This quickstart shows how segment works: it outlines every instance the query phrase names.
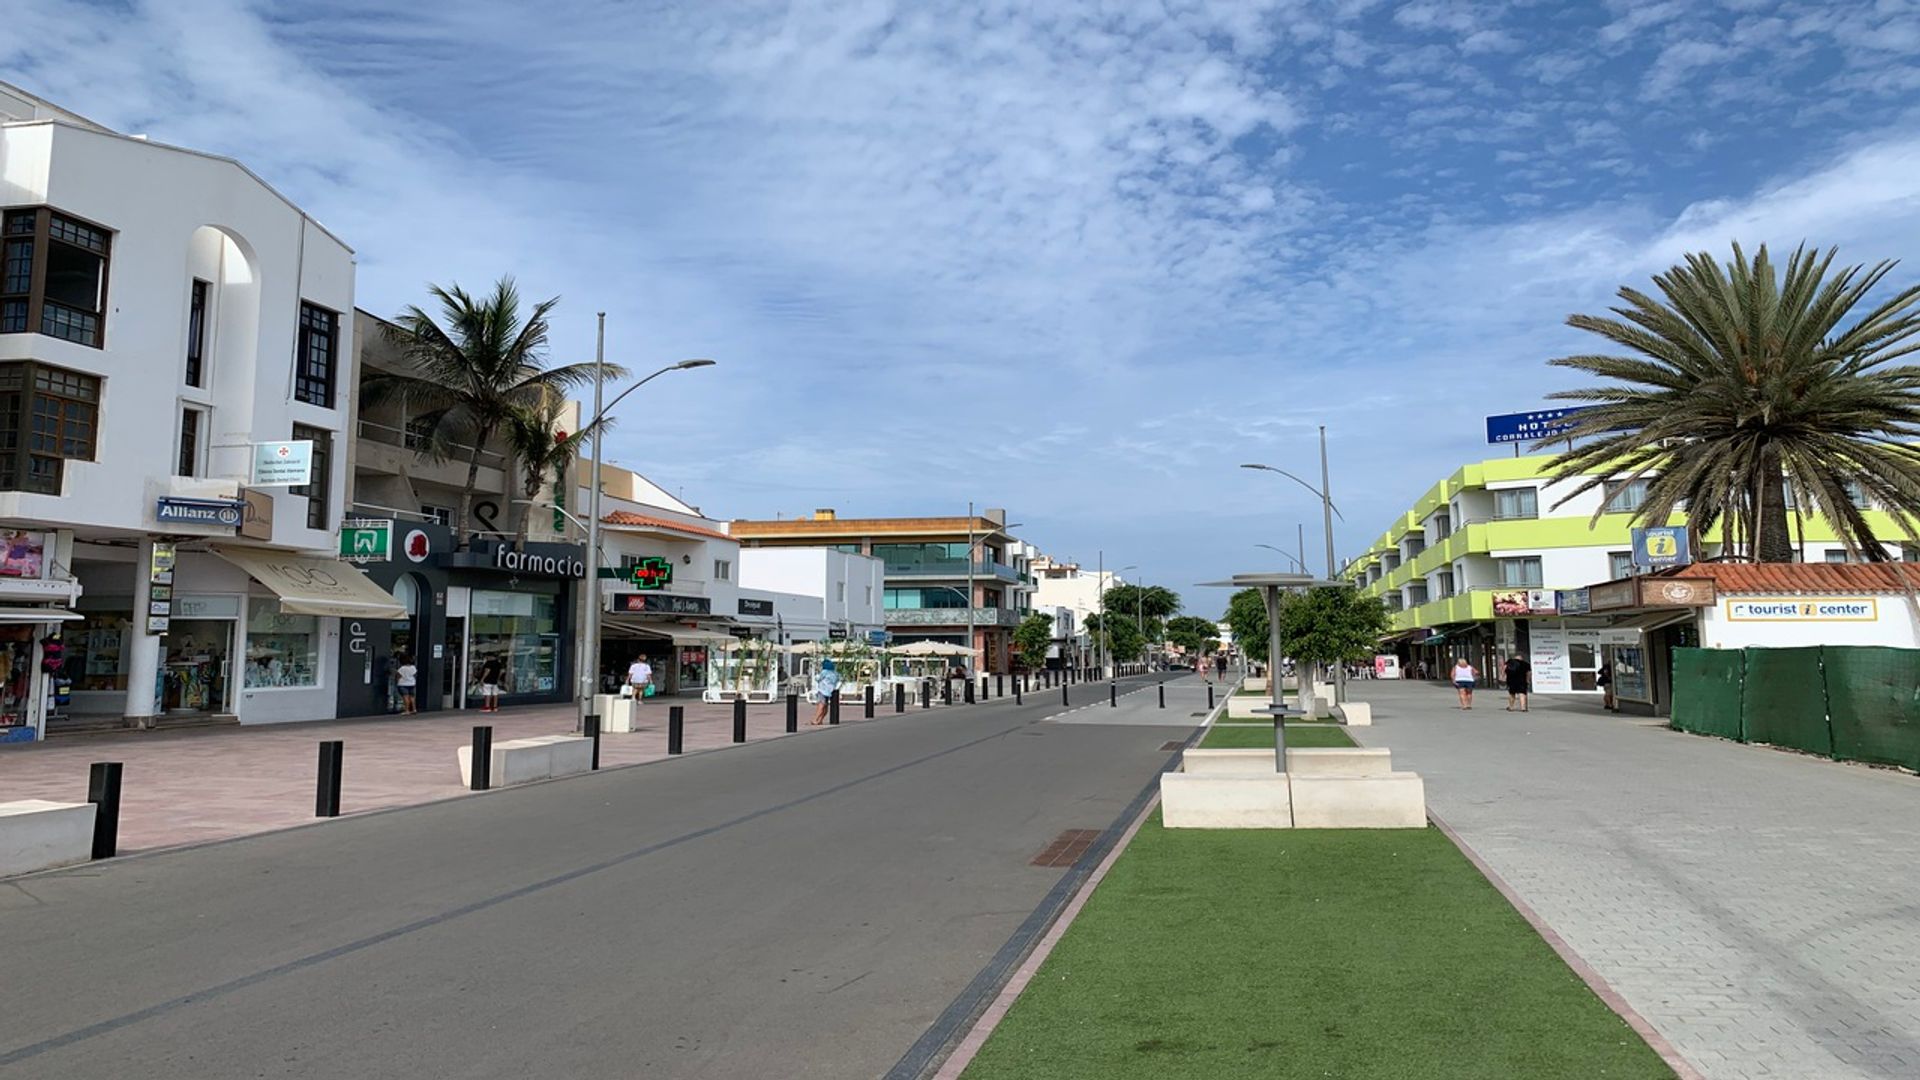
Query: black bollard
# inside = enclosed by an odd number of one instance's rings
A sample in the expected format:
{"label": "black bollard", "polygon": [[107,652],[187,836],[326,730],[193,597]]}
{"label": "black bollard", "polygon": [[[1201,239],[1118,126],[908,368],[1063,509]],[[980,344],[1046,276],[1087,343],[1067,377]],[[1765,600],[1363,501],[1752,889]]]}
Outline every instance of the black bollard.
{"label": "black bollard", "polygon": [[588,713],[584,719],[585,730],[584,734],[591,739],[591,751],[590,770],[596,771],[600,768],[601,746],[601,718],[598,714]]}
{"label": "black bollard", "polygon": [[1208,700],[1208,710],[1215,708],[1215,689],[1210,683],[1207,688]]}
{"label": "black bollard", "polygon": [[1069,695],[1069,688],[1063,681],[1060,687],[1063,706],[1070,706]]}
{"label": "black bollard", "polygon": [[492,729],[491,725],[475,725],[472,729],[472,739],[470,763],[470,791],[484,791],[490,788]]}
{"label": "black bollard", "polygon": [[894,683],[894,713],[899,714],[904,713],[905,709],[905,693],[904,684],[898,683]]}
{"label": "black bollard", "polygon": [[1001,698],[1005,698],[1005,688],[1004,675],[995,675],[995,696]]}
{"label": "black bollard", "polygon": [[732,740],[734,744],[744,743],[747,739],[746,727],[747,721],[747,704],[744,697],[737,697],[733,703],[733,723]]}
{"label": "black bollard", "polygon": [[1117,682],[1110,681],[1109,685],[1110,693],[1110,707],[1117,707]]}
{"label": "black bollard", "polygon": [[1165,687],[1164,681],[1158,684],[1158,707],[1162,709],[1166,708]]}
{"label": "black bollard", "polygon": [[873,685],[867,685],[864,690],[864,719],[873,719],[875,714],[875,695]]}
{"label": "black bollard", "polygon": [[923,710],[930,709],[931,701],[931,684],[930,680],[922,680],[920,687],[920,705]]}
{"label": "black bollard", "polygon": [[983,702],[990,699],[990,683],[987,676],[982,675],[980,681],[979,699]]}
{"label": "black bollard", "polygon": [[684,707],[679,705],[669,706],[668,729],[668,741],[667,752],[671,755],[678,755],[683,752],[684,738]]}
{"label": "black bollard", "polygon": [[829,704],[829,717],[828,721],[830,725],[838,725],[840,721],[840,690],[836,687],[832,693]]}
{"label": "black bollard", "polygon": [[1023,705],[1022,688],[1021,684],[1022,680],[1016,679],[1014,687],[1014,694],[1016,705]]}
{"label": "black bollard", "polygon": [[942,680],[942,702],[943,706],[951,706],[953,702],[952,699],[952,678],[950,676]]}
{"label": "black bollard", "polygon": [[91,859],[113,858],[117,852],[117,835],[120,809],[123,766],[122,762],[97,762],[90,765],[88,800],[96,809],[94,820]]}
{"label": "black bollard", "polygon": [[797,733],[798,719],[798,696],[790,693],[786,697],[786,710],[785,729],[787,733]]}
{"label": "black bollard", "polygon": [[975,688],[972,678],[967,678],[963,685],[963,700],[965,704],[973,704],[975,700]]}
{"label": "black bollard", "polygon": [[316,817],[339,817],[340,809],[344,742],[340,740],[327,740],[319,743],[318,770],[316,800]]}

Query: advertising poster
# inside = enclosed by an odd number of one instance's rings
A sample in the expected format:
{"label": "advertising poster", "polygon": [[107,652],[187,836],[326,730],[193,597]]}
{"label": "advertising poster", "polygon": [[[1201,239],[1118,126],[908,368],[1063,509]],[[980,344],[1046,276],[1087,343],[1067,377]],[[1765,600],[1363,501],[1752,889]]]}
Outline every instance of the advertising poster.
{"label": "advertising poster", "polygon": [[1530,636],[1533,688],[1536,693],[1565,693],[1571,690],[1566,630],[1556,627],[1535,626]]}
{"label": "advertising poster", "polygon": [[43,539],[40,535],[23,532],[14,532],[6,537],[4,551],[0,551],[0,576],[37,579],[42,576],[43,560]]}

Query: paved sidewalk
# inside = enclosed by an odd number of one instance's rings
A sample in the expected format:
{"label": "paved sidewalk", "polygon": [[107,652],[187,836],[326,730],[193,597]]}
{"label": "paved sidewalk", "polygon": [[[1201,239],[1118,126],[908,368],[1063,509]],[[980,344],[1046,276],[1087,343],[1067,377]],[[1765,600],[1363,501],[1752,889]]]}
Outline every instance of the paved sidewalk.
{"label": "paved sidewalk", "polygon": [[[342,816],[472,794],[460,784],[455,750],[470,743],[472,726],[491,722],[495,741],[574,731],[576,709],[571,705],[511,708],[492,715],[472,711],[281,725],[64,737],[36,745],[0,747],[0,802],[32,798],[85,801],[90,764],[99,761],[124,762],[120,847],[122,853],[226,838],[312,822],[319,741],[344,739]],[[657,699],[644,706],[643,730],[602,736],[602,768],[666,758],[667,702]],[[674,702],[686,706],[685,752],[731,745],[732,705],[706,705],[692,698]],[[748,741],[785,737],[785,703],[748,706]],[[842,701],[842,725],[863,723],[861,701]],[[807,726],[814,708],[801,701],[800,734],[825,730]],[[876,719],[893,715],[891,702],[876,705]],[[920,711],[916,702],[909,702],[909,715]],[[943,711],[936,698],[931,713]]]}
{"label": "paved sidewalk", "polygon": [[1472,713],[1452,708],[1452,690],[1434,684],[1362,681],[1350,684],[1357,699],[1374,703],[1375,727],[1351,730],[1366,745],[1391,747],[1396,767],[1424,774],[1430,808],[1450,823],[1539,914],[1687,1058],[1709,1078],[1784,1077],[1831,1080],[1920,1076],[1920,777],[1673,732],[1649,720],[1608,716],[1594,704],[1536,697],[1527,715],[1503,712],[1504,695],[1482,693]]}

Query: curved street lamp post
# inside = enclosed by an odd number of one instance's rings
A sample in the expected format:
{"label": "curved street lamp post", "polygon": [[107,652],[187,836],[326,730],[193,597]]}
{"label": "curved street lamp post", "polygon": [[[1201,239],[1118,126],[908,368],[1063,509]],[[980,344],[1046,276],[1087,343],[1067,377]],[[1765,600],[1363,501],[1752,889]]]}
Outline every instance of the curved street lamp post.
{"label": "curved street lamp post", "polygon": [[[1344,522],[1344,516],[1331,501],[1325,425],[1319,425],[1321,484],[1318,488],[1289,471],[1270,465],[1257,463],[1243,464],[1242,468],[1275,473],[1295,482],[1319,498],[1322,502],[1326,561],[1326,578],[1330,582],[1336,578],[1334,527],[1334,517],[1339,516]],[[1345,664],[1337,662],[1334,666],[1335,686],[1335,701],[1342,702],[1346,701]]]}

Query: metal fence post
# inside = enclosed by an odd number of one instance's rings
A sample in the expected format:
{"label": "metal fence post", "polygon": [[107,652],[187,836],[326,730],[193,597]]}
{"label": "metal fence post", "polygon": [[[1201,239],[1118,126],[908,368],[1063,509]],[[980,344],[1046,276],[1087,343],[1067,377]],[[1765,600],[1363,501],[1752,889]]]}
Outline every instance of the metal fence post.
{"label": "metal fence post", "polygon": [[113,858],[117,852],[117,837],[121,798],[123,762],[95,762],[90,765],[88,799],[95,807],[91,859]]}

